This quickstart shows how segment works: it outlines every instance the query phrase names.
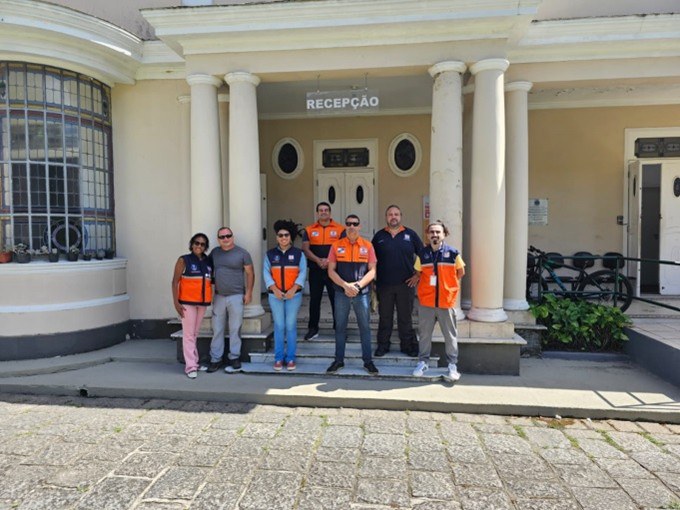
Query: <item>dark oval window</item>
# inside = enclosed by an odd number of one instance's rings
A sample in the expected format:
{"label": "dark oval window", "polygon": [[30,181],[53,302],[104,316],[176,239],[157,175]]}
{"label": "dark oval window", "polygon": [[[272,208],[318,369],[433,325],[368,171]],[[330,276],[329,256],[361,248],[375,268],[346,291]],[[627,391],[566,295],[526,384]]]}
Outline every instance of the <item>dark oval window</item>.
{"label": "dark oval window", "polygon": [[328,200],[330,204],[334,204],[336,197],[335,187],[331,186],[328,191]]}
{"label": "dark oval window", "polygon": [[402,139],[397,145],[394,152],[394,158],[396,166],[403,171],[408,171],[413,167],[416,161],[416,149],[413,143],[407,139]]}
{"label": "dark oval window", "polygon": [[278,164],[281,170],[286,174],[291,174],[297,169],[299,160],[297,151],[295,147],[290,143],[286,143],[281,146],[278,155]]}
{"label": "dark oval window", "polygon": [[358,204],[362,204],[362,203],[364,199],[364,190],[362,186],[358,186],[356,190],[356,200]]}
{"label": "dark oval window", "polygon": [[673,189],[675,197],[680,197],[680,178],[675,177],[673,184]]}

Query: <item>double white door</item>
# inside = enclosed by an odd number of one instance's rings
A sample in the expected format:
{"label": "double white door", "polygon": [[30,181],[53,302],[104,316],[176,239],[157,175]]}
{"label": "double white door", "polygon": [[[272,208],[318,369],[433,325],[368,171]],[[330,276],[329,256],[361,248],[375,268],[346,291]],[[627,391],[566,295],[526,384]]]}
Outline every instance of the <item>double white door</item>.
{"label": "double white door", "polygon": [[373,235],[375,226],[374,209],[374,191],[375,187],[373,170],[332,170],[325,169],[317,171],[317,192],[316,203],[323,201],[330,203],[334,220],[342,224],[347,214],[355,214],[361,219],[361,236],[370,240]]}

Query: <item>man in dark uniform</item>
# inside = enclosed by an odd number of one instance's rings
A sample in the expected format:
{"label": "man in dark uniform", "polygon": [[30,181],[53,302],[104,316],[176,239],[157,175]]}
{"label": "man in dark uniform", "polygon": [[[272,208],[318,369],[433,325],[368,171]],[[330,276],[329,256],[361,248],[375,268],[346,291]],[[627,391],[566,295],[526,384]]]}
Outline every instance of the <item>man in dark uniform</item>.
{"label": "man in dark uniform", "polygon": [[377,257],[377,288],[379,319],[375,357],[384,356],[390,349],[390,339],[392,332],[395,306],[397,311],[397,323],[401,351],[409,356],[418,357],[418,342],[412,323],[412,317],[415,289],[419,279],[413,265],[417,255],[423,248],[423,243],[415,231],[402,225],[402,214],[398,205],[390,205],[386,211],[386,227],[375,234],[372,241]]}
{"label": "man in dark uniform", "polygon": [[324,287],[327,291],[334,317],[334,287],[328,276],[328,255],[332,244],[340,239],[346,228],[331,219],[331,206],[326,202],[321,202],[316,205],[317,222],[304,228],[302,240],[302,249],[308,261],[308,266],[310,293],[310,300],[308,330],[303,340],[310,340],[318,336],[320,313],[320,308]]}

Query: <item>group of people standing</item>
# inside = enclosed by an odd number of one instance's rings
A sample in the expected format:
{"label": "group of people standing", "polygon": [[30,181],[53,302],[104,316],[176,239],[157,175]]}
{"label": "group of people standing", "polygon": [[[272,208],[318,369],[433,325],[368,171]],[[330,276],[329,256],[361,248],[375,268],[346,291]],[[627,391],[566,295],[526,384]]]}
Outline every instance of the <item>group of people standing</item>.
{"label": "group of people standing", "polygon": [[[458,251],[443,241],[450,232],[440,220],[430,224],[426,231],[428,244],[424,245],[417,233],[402,224],[402,214],[399,206],[391,205],[386,209],[386,227],[375,234],[371,242],[360,236],[361,219],[353,214],[346,216],[344,226],[332,220],[330,203],[320,202],[316,208],[317,221],[302,230],[302,250],[293,245],[299,229],[292,220],[280,220],[274,223],[277,245],[266,253],[262,273],[274,324],[274,371],[296,370],[297,322],[305,280],[309,274],[310,303],[308,329],[303,340],[312,340],[318,336],[322,295],[326,288],[331,304],[335,337],[335,356],[326,373],[335,373],[344,367],[347,327],[350,309],[354,310],[359,330],[364,368],[371,375],[379,374],[372,357],[382,357],[390,351],[395,307],[397,312],[397,326],[401,352],[420,359],[412,375],[421,377],[428,369],[435,321],[439,322],[445,341],[445,350],[448,366],[445,377],[452,381],[459,380],[456,317],[454,307],[465,265]],[[190,253],[179,258],[176,264],[172,284],[174,305],[182,320],[185,372],[190,379],[196,378],[199,370],[215,372],[225,365],[225,372],[241,370],[241,343],[240,334],[244,305],[251,301],[255,275],[251,258],[247,251],[235,244],[233,231],[226,226],[218,230],[219,246],[208,255],[209,242],[205,234],[197,233],[190,240]],[[213,303],[213,335],[208,366],[199,366],[196,339],[206,308]],[[376,351],[372,354],[370,328],[370,294],[374,279],[378,301],[379,322]],[[416,290],[419,298],[419,336],[415,332],[411,318]],[[229,317],[229,357],[224,362],[226,313]],[[214,297],[210,282],[215,286]]]}

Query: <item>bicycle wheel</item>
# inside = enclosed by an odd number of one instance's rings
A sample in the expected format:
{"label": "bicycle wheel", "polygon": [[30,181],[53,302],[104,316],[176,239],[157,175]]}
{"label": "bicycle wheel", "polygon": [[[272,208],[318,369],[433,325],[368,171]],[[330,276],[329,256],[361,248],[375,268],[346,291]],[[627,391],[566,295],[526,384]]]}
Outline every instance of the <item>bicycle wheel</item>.
{"label": "bicycle wheel", "polygon": [[[585,281],[578,288],[579,293],[579,298],[607,306],[614,306],[615,302],[617,307],[624,311],[629,307],[632,301],[633,293],[633,289],[631,284],[627,277],[610,270],[600,270],[589,275]],[[614,299],[614,293],[616,293],[616,299]]]}
{"label": "bicycle wheel", "polygon": [[[539,300],[541,293],[544,293],[548,290],[547,283],[534,273],[527,279],[526,288],[526,297],[527,301],[531,302],[535,302]],[[539,294],[539,284],[541,292]]]}

